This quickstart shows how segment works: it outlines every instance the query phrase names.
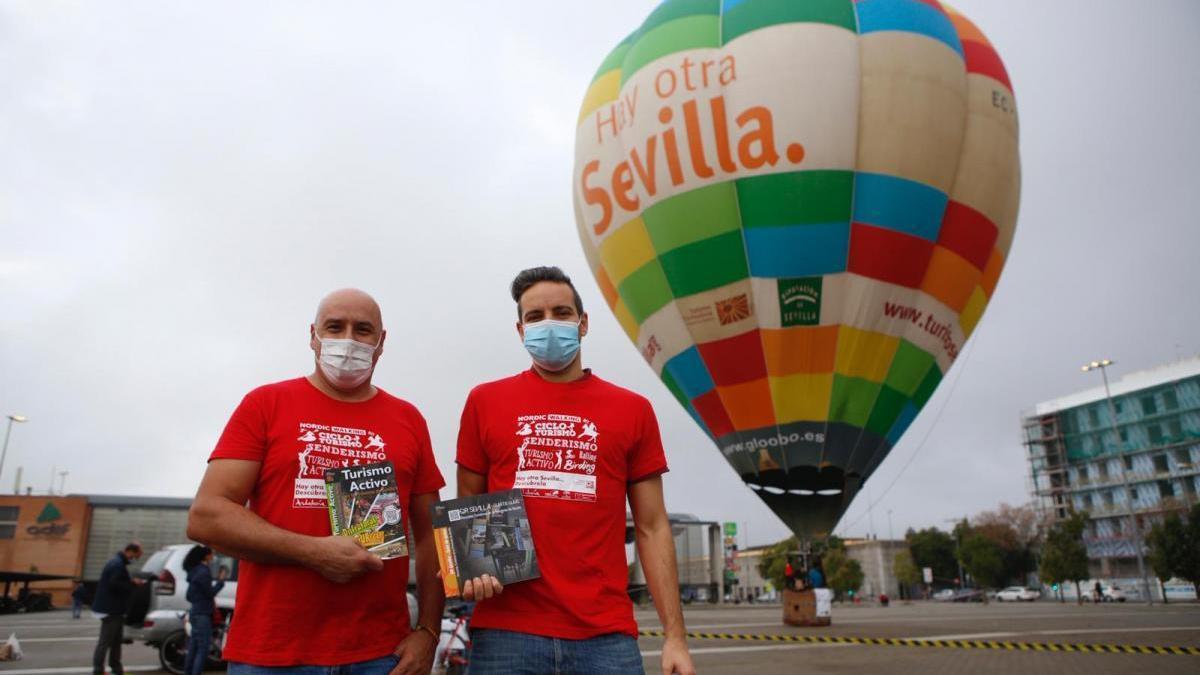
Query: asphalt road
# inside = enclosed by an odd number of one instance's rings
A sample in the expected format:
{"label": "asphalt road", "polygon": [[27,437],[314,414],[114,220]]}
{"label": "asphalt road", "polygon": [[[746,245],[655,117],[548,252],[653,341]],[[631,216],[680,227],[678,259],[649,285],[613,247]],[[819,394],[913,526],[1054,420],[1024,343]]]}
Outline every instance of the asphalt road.
{"label": "asphalt road", "polygon": [[[946,639],[1040,643],[1072,643],[1200,647],[1200,605],[1194,603],[1148,606],[1129,604],[1082,606],[1041,601],[1027,604],[955,605],[932,603],[894,604],[890,607],[834,607],[833,626],[821,628],[797,628],[782,626],[780,606],[731,607],[691,606],[685,610],[689,631],[708,633]],[[1200,656],[1036,652],[944,647],[879,646],[851,644],[798,644],[719,639],[693,639],[689,642],[700,674],[847,673],[967,673],[974,675],[1005,673],[1068,675],[1079,672],[1088,675],[1151,673],[1200,673]],[[41,614],[0,616],[0,640],[16,632],[26,656],[19,662],[0,663],[0,672],[13,675],[65,675],[90,672],[90,660],[98,632],[98,621],[87,616],[76,621],[65,610]],[[125,664],[129,672],[158,672],[157,652],[141,644],[125,646]],[[644,636],[640,641],[648,674],[657,673],[662,640]],[[653,609],[637,610],[640,627],[651,630],[660,627]]]}

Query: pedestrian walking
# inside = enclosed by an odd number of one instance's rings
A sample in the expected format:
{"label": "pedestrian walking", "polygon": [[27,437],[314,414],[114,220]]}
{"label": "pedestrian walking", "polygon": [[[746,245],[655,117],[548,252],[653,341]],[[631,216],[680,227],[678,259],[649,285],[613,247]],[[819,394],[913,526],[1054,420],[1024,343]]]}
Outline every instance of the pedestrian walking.
{"label": "pedestrian walking", "polygon": [[86,595],[86,589],[83,583],[77,580],[71,596],[72,600],[72,618],[77,620],[81,618],[82,609],[85,603]]}
{"label": "pedestrian walking", "polygon": [[124,615],[134,587],[143,583],[141,579],[133,579],[128,572],[128,565],[142,555],[141,544],[132,541],[106,563],[101,573],[92,605],[93,613],[101,619],[101,626],[99,640],[93,656],[93,675],[104,675],[104,661],[107,654],[111,675],[124,675],[121,654],[123,638]]}

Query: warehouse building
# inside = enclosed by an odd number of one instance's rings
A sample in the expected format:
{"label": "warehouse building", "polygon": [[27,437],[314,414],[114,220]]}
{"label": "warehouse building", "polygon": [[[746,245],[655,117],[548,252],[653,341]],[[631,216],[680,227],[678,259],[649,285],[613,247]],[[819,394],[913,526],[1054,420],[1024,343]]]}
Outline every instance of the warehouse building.
{"label": "warehouse building", "polygon": [[[51,593],[55,606],[69,605],[75,578],[91,584],[97,581],[104,564],[129,541],[140,541],[148,554],[166,545],[186,542],[186,521],[191,499],[94,495],[0,495],[0,572],[30,572],[71,577],[65,580],[32,583],[31,590]],[[130,568],[136,572],[136,563]]]}

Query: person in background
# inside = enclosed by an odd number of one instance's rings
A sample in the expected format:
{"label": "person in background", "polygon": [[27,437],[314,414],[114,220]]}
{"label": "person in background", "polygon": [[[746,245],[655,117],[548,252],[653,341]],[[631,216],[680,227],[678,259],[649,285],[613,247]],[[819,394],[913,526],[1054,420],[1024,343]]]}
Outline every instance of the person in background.
{"label": "person in background", "polygon": [[824,587],[825,583],[824,575],[821,570],[821,562],[820,558],[814,558],[811,566],[808,572],[808,578],[809,586],[814,589]]}
{"label": "person in background", "polygon": [[85,604],[86,594],[86,589],[82,581],[77,581],[71,595],[72,601],[72,613],[73,619],[80,619],[83,605]]}
{"label": "person in background", "polygon": [[185,664],[185,675],[200,675],[204,670],[213,635],[213,615],[216,610],[215,599],[225,584],[226,568],[222,567],[217,576],[217,581],[213,580],[210,565],[213,558],[213,551],[210,547],[199,545],[192,548],[183,560],[183,568],[187,576],[188,586],[185,598],[190,602],[189,618],[191,629]]}
{"label": "person in background", "polygon": [[142,546],[136,542],[131,542],[105,565],[101,573],[92,607],[94,614],[101,619],[101,626],[99,640],[93,656],[93,675],[104,675],[104,660],[107,653],[112,675],[125,675],[121,659],[121,648],[123,641],[124,614],[134,587],[144,582],[140,579],[131,578],[127,566],[142,555]]}

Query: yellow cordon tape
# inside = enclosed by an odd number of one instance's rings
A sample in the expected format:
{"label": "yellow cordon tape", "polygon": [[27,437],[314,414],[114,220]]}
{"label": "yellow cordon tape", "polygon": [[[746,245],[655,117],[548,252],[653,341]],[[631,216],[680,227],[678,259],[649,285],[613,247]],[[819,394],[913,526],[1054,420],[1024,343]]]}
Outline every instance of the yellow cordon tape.
{"label": "yellow cordon tape", "polygon": [[[982,640],[923,639],[915,638],[878,638],[835,636],[819,636],[780,634],[741,634],[688,632],[686,637],[694,639],[707,639],[820,644],[844,644],[882,646],[957,648],[962,649],[985,649],[1015,651],[1101,653],[1160,655],[1200,656],[1200,647],[1074,643],[1040,643]],[[666,637],[662,630],[641,630],[639,635],[647,637]]]}

